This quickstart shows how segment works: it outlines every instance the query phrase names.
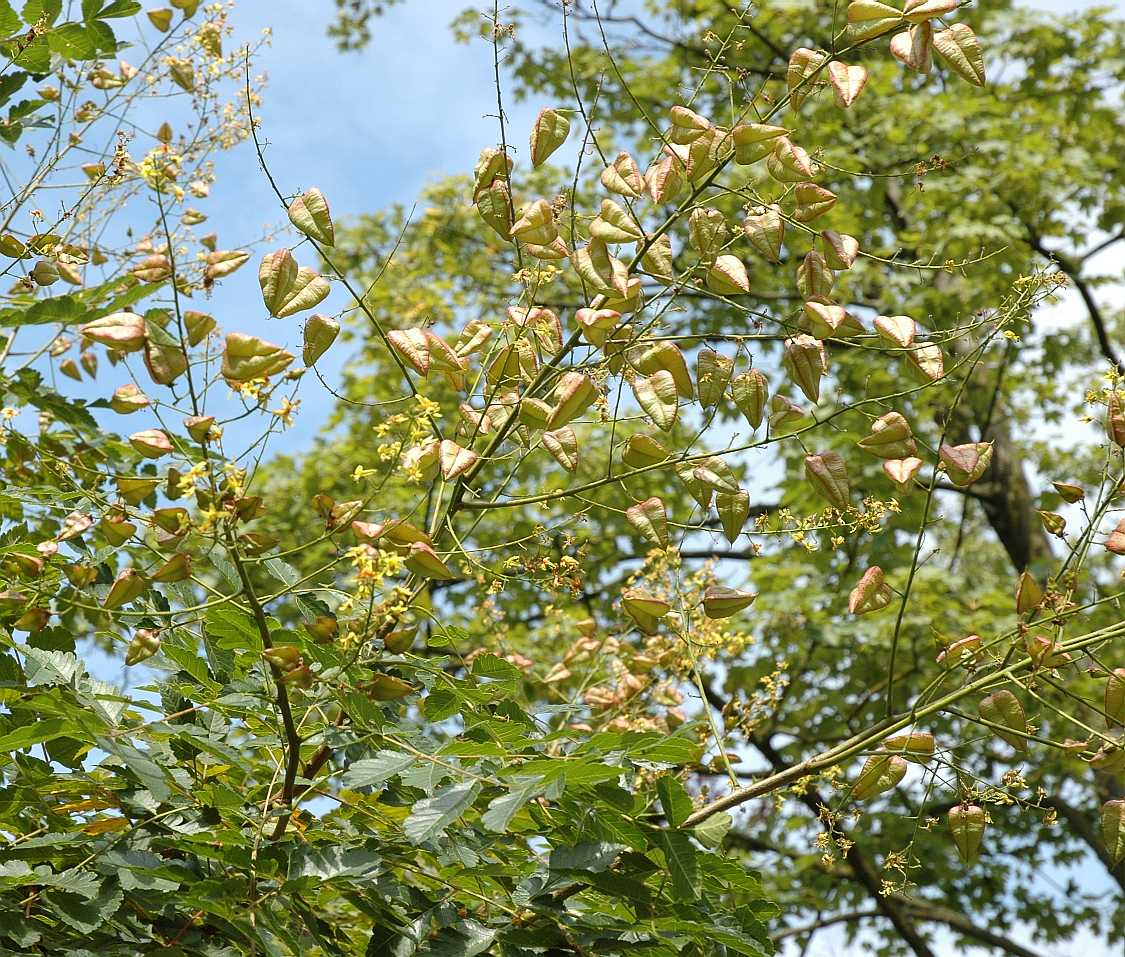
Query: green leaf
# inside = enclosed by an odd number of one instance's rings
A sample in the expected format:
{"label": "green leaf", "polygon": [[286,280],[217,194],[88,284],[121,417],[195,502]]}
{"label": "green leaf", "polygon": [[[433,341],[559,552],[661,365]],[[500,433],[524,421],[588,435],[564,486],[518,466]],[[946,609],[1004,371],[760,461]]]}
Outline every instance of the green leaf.
{"label": "green leaf", "polygon": [[473,676],[487,679],[502,688],[505,693],[514,694],[518,687],[522,674],[516,666],[502,658],[492,654],[481,654],[474,659],[471,672]]}
{"label": "green leaf", "polygon": [[65,325],[72,325],[84,320],[87,313],[86,308],[77,296],[72,294],[39,300],[26,307],[10,307],[0,311],[0,325],[8,327],[59,323]]}
{"label": "green leaf", "polygon": [[57,916],[68,925],[82,934],[92,934],[102,926],[117,910],[123,899],[123,893],[113,880],[107,880],[102,884],[98,893],[91,900],[71,894],[53,892],[44,894],[44,898]]}
{"label": "green leaf", "polygon": [[71,22],[62,24],[48,33],[48,42],[50,51],[70,60],[88,60],[96,58],[98,54],[97,35],[84,24]]}
{"label": "green leaf", "polygon": [[514,787],[506,794],[492,800],[482,817],[482,823],[490,830],[500,833],[505,832],[516,813],[533,797],[544,791],[542,780],[536,776],[531,778],[517,778],[516,783],[523,781],[522,786]]}
{"label": "green leaf", "polygon": [[208,610],[205,618],[207,634],[213,639],[218,647],[227,650],[261,652],[264,648],[260,634],[250,613],[230,604],[216,606]]}
{"label": "green leaf", "polygon": [[341,779],[342,785],[349,789],[357,789],[363,787],[380,786],[393,777],[412,765],[415,761],[414,756],[406,753],[384,750],[379,752],[375,758],[363,759],[353,762]]}
{"label": "green leaf", "polygon": [[200,656],[193,642],[190,647],[182,643],[182,639],[178,635],[175,639],[162,641],[161,655],[168,659],[210,691],[217,694],[220,688],[212,682],[206,663]]}
{"label": "green leaf", "polygon": [[51,51],[47,34],[36,38],[29,44],[13,59],[13,63],[33,74],[44,74],[49,71]]}
{"label": "green leaf", "polygon": [[589,872],[596,873],[606,870],[620,854],[623,849],[623,845],[603,842],[585,842],[572,847],[555,847],[551,852],[548,865],[550,872]]}
{"label": "green leaf", "polygon": [[417,952],[418,956],[425,955],[429,957],[474,957],[487,951],[496,939],[497,931],[486,927],[472,920],[465,920],[453,926],[445,928],[435,937],[428,939]]}
{"label": "green leaf", "polygon": [[82,15],[84,19],[106,19],[133,16],[141,11],[142,5],[136,0],[89,0],[82,0]]}
{"label": "green leaf", "polygon": [[25,679],[28,687],[69,684],[84,671],[83,666],[72,652],[50,651],[26,646],[24,650],[25,660]]}
{"label": "green leaf", "polygon": [[171,793],[166,770],[157,765],[149,756],[136,748],[118,739],[97,738],[98,747],[121,760],[147,790],[159,801],[167,799]]}
{"label": "green leaf", "polygon": [[440,784],[451,776],[452,772],[447,766],[431,761],[419,761],[415,765],[401,773],[401,781],[405,786],[420,789],[428,796],[432,796]]}
{"label": "green leaf", "polygon": [[305,881],[311,890],[324,881],[362,878],[367,880],[381,870],[382,860],[381,855],[365,848],[349,848],[331,845],[317,848],[302,847],[293,854],[289,863],[289,876],[285,883],[288,889],[295,883]]}
{"label": "green leaf", "polygon": [[94,20],[87,24],[88,31],[97,49],[104,55],[110,55],[116,51],[118,46],[115,34],[109,25],[101,20]]}
{"label": "green leaf", "polygon": [[649,843],[642,828],[624,815],[605,807],[600,807],[594,821],[596,834],[611,843],[626,845],[636,851],[643,852],[648,849]]}
{"label": "green leaf", "polygon": [[471,806],[479,792],[480,785],[476,782],[461,782],[442,788],[432,797],[423,799],[415,804],[403,826],[404,834],[412,843],[419,844],[441,835],[448,826],[455,821]]}
{"label": "green leaf", "polygon": [[693,802],[679,781],[670,775],[665,775],[657,780],[657,791],[662,808],[670,824],[674,827],[678,827],[689,816],[693,809]]}
{"label": "green leaf", "polygon": [[36,744],[49,741],[63,736],[72,731],[73,727],[68,720],[58,718],[37,721],[0,736],[0,752],[8,752],[21,749]]}
{"label": "green leaf", "polygon": [[720,847],[730,829],[733,819],[727,812],[721,812],[711,816],[693,828],[693,833],[696,839],[705,847],[712,849]]}
{"label": "green leaf", "polygon": [[43,384],[42,375],[35,369],[22,369],[14,380],[5,384],[23,403],[30,404],[43,411],[48,412],[57,420],[79,430],[96,431],[97,427],[96,421],[82,402],[65,398]]}
{"label": "green leaf", "polygon": [[289,564],[276,558],[269,558],[264,563],[266,568],[272,576],[276,578],[288,587],[292,588],[300,581],[301,577],[300,573]]}
{"label": "green leaf", "polygon": [[25,23],[31,27],[36,24],[45,17],[48,24],[53,24],[62,12],[62,0],[27,0],[22,9],[22,16]]}
{"label": "green leaf", "polygon": [[[46,886],[90,900],[97,896],[101,883],[97,875],[87,870],[72,869],[56,874],[48,875],[44,873],[43,882]],[[47,867],[36,869],[41,872],[47,872]]]}
{"label": "green leaf", "polygon": [[[28,73],[20,71],[14,71],[0,76],[0,106],[4,105],[10,100],[12,96],[22,88],[28,79]],[[0,7],[0,17],[3,17],[3,7]],[[0,0],[1,4],[6,0]]]}
{"label": "green leaf", "polygon": [[673,891],[676,897],[682,899],[695,899],[699,895],[698,880],[698,866],[696,850],[687,832],[676,830],[661,830],[657,836],[659,845],[664,854],[671,878]]}
{"label": "green leaf", "polygon": [[22,23],[20,18],[13,9],[9,0],[0,0],[0,37],[6,38],[17,32],[21,29]]}
{"label": "green leaf", "polygon": [[27,862],[20,860],[12,860],[0,863],[0,887],[11,887],[22,886],[39,882],[41,878],[33,871]]}
{"label": "green leaf", "polygon": [[97,866],[102,872],[111,871],[115,873],[124,890],[144,889],[163,892],[175,890],[184,883],[187,875],[177,868],[170,866],[154,853],[118,847],[114,847],[98,855]]}

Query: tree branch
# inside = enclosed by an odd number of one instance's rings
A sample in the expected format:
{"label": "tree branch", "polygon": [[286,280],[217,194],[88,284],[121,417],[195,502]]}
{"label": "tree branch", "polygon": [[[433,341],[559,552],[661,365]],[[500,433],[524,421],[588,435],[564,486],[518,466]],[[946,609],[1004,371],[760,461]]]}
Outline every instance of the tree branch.
{"label": "tree branch", "polygon": [[848,923],[870,918],[884,917],[884,913],[876,908],[865,910],[858,910],[838,913],[807,924],[775,932],[770,936],[774,941],[778,942],[787,938],[801,936],[814,933],[819,930],[841,923]]}
{"label": "tree branch", "polygon": [[1038,953],[1027,948],[1015,941],[973,923],[962,914],[951,909],[924,902],[896,896],[895,900],[919,920],[942,923],[966,936],[1017,957],[1041,957]]}
{"label": "tree branch", "polygon": [[[905,909],[897,899],[884,894],[882,883],[874,866],[860,848],[859,843],[852,843],[845,855],[845,859],[851,868],[853,881],[863,886],[871,897],[878,912],[889,920],[899,935],[918,957],[936,957],[929,944],[906,914]],[[751,737],[751,742],[773,767],[779,770],[785,769],[785,761],[768,740]],[[806,787],[797,798],[819,819],[822,808],[828,807],[814,787]]]}
{"label": "tree branch", "polygon": [[1082,275],[1080,264],[1074,262],[1064,252],[1051,250],[1044,246],[1041,238],[1031,226],[1024,221],[1024,226],[1028,234],[1028,243],[1031,248],[1045,258],[1054,263],[1068,278],[1078,292],[1086,307],[1089,319],[1094,329],[1101,353],[1118,371],[1125,371],[1125,367],[1110,343],[1103,314],[1086,279]]}
{"label": "tree branch", "polygon": [[[286,758],[282,792],[279,798],[284,807],[270,839],[275,841],[283,835],[291,815],[291,806],[300,758],[300,748],[301,740],[294,721],[286,687],[283,681],[283,674],[276,664],[269,662],[277,690],[277,701],[286,739]],[[245,597],[251,609],[264,649],[270,649],[272,645],[269,628],[263,608],[254,591],[240,556],[232,543],[228,549],[228,553],[240,579]],[[271,796],[267,801],[267,808],[274,803]]]}
{"label": "tree branch", "polygon": [[1079,836],[1090,848],[1105,867],[1107,871],[1121,889],[1125,892],[1125,861],[1114,864],[1113,860],[1089,818],[1084,812],[1058,797],[1048,797],[1043,800],[1042,804],[1057,811],[1067,822],[1075,834]]}

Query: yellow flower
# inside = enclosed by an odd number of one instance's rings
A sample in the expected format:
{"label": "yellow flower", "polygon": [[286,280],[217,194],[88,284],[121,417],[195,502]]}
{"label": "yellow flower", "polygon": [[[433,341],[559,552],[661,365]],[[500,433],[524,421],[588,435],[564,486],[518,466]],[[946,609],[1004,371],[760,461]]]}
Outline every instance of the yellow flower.
{"label": "yellow flower", "polygon": [[291,400],[285,397],[282,401],[280,408],[272,410],[272,414],[278,417],[282,422],[284,427],[289,428],[293,423],[295,414],[300,404],[300,400]]}

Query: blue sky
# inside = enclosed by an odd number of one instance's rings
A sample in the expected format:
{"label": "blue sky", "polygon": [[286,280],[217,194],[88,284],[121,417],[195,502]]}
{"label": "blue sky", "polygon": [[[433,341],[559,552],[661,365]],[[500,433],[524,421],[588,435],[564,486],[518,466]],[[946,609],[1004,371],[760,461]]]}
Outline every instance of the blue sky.
{"label": "blue sky", "polygon": [[[492,45],[480,39],[467,44],[455,43],[447,26],[469,4],[464,0],[408,0],[375,22],[372,42],[362,53],[340,54],[325,33],[334,7],[330,0],[237,0],[232,19],[236,43],[258,36],[264,26],[272,27],[272,40],[259,57],[258,66],[269,78],[260,115],[269,164],[285,193],[315,185],[324,190],[336,219],[377,210],[396,202],[412,205],[425,185],[448,175],[470,173],[481,150],[498,140],[493,74]],[[209,228],[218,228],[223,246],[238,245],[285,217],[259,168],[250,143],[225,155],[217,166],[219,180],[207,205]],[[224,282],[216,302],[239,313],[240,329],[248,316],[262,316],[255,269],[248,267]],[[299,420],[287,438],[286,446],[308,442],[331,409],[331,397],[318,387],[305,387]],[[504,104],[514,138],[523,142],[541,104],[509,100]],[[299,317],[282,326],[262,320],[261,334],[280,344],[299,344]],[[330,382],[347,352],[339,348],[320,361],[322,372]],[[325,303],[325,309],[347,305],[339,291]],[[237,203],[224,202],[224,197],[237,197]]]}
{"label": "blue sky", "polygon": [[[236,44],[258,36],[267,25],[272,31],[271,44],[262,50],[257,66],[269,76],[261,112],[268,162],[286,193],[314,185],[325,191],[337,219],[379,209],[395,202],[411,205],[425,185],[450,174],[470,172],[481,149],[497,141],[491,43],[479,39],[465,45],[454,41],[447,24],[466,8],[487,6],[476,0],[410,0],[392,7],[374,25],[372,42],[362,53],[340,55],[324,31],[334,9],[331,0],[237,0],[232,17]],[[248,144],[220,158],[218,183],[205,207],[224,248],[247,242],[284,218]],[[248,267],[226,280],[213,305],[221,326],[235,314],[240,329],[263,314],[254,268]],[[285,441],[288,449],[308,443],[331,409],[330,397],[320,388],[303,388],[301,415]],[[508,97],[505,103],[512,139],[522,145],[537,111],[547,104]],[[252,330],[282,344],[300,345],[300,319],[281,324],[258,318]],[[523,31],[525,39],[553,42],[561,32],[557,16],[554,22],[530,22]],[[1059,12],[1096,5],[1082,0],[1033,0],[1027,6]],[[339,348],[320,362],[330,383],[347,352]],[[338,309],[345,305],[342,293],[334,293],[324,307]]]}

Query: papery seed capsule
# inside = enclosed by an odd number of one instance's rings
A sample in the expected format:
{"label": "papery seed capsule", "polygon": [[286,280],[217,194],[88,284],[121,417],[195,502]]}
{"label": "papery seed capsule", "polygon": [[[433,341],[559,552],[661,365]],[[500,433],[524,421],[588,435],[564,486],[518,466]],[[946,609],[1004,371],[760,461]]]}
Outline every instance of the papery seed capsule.
{"label": "papery seed capsule", "polygon": [[103,608],[110,610],[118,608],[134,600],[142,594],[147,586],[147,582],[143,575],[130,566],[119,573],[103,602]]}
{"label": "papery seed capsule", "polygon": [[875,754],[868,757],[853,786],[852,795],[856,801],[865,801],[896,786],[905,776],[907,769],[907,763],[903,757],[897,755]]}
{"label": "papery seed capsule", "polygon": [[413,685],[403,679],[387,674],[377,674],[362,686],[370,698],[376,701],[384,701],[397,700],[410,694],[415,690]]}
{"label": "papery seed capsule", "polygon": [[1100,820],[1103,841],[1114,867],[1125,858],[1125,800],[1116,799],[1105,802],[1101,807]]}
{"label": "papery seed capsule", "polygon": [[1015,593],[1017,614],[1022,615],[1038,607],[1043,602],[1043,591],[1036,579],[1025,569],[1018,578]]}
{"label": "papery seed capsule", "polygon": [[129,438],[130,445],[143,456],[149,458],[157,458],[173,451],[173,446],[167,434],[160,429],[149,429],[132,434]]}
{"label": "papery seed capsule", "polygon": [[337,338],[340,328],[339,323],[332,318],[319,314],[315,314],[305,323],[302,360],[306,366],[312,366],[331,346]]}
{"label": "papery seed capsule", "polygon": [[192,575],[192,560],[190,555],[180,552],[162,564],[151,576],[153,581],[164,583],[170,583],[184,581]]}
{"label": "papery seed capsule", "polygon": [[1104,709],[1108,724],[1125,724],[1125,668],[1117,668],[1110,675],[1107,682],[1104,699]]}
{"label": "papery seed capsule", "polygon": [[403,628],[396,629],[386,634],[383,639],[385,649],[394,654],[401,654],[409,650],[414,644],[418,630],[418,625],[414,624]]}
{"label": "papery seed capsule", "polygon": [[919,764],[926,764],[933,757],[935,750],[935,740],[932,733],[925,731],[917,731],[908,733],[896,735],[886,739],[883,746],[888,751],[898,753],[908,761]]}
{"label": "papery seed capsule", "polygon": [[1125,405],[1118,391],[1112,391],[1108,398],[1105,424],[1108,438],[1119,447],[1125,447]]}
{"label": "papery seed capsule", "polygon": [[1002,688],[980,701],[978,709],[981,718],[999,727],[994,729],[1000,737],[1018,751],[1027,751],[1026,737],[1027,727],[1026,715],[1023,706],[1013,693]]}
{"label": "papery seed capsule", "polygon": [[702,602],[705,615],[712,620],[727,618],[750,606],[758,596],[756,592],[745,591],[718,586],[709,586],[705,591]]}
{"label": "papery seed capsule", "polygon": [[161,646],[161,641],[159,637],[159,631],[152,629],[137,629],[127,648],[125,662],[130,667],[150,658],[158,652]]}
{"label": "papery seed capsule", "polygon": [[271,665],[284,672],[296,666],[301,658],[300,649],[294,645],[277,645],[263,651],[263,656]]}
{"label": "papery seed capsule", "polygon": [[955,846],[963,862],[970,863],[977,857],[982,841],[987,821],[986,812],[979,806],[972,804],[962,804],[950,810],[948,814],[948,822]]}
{"label": "papery seed capsule", "polygon": [[146,328],[144,318],[134,313],[120,312],[87,323],[80,328],[80,332],[86,338],[120,352],[132,352],[142,350],[146,340]]}
{"label": "papery seed capsule", "polygon": [[306,629],[318,643],[329,643],[335,640],[339,633],[339,624],[337,618],[331,615],[318,616],[313,622],[304,624]]}

